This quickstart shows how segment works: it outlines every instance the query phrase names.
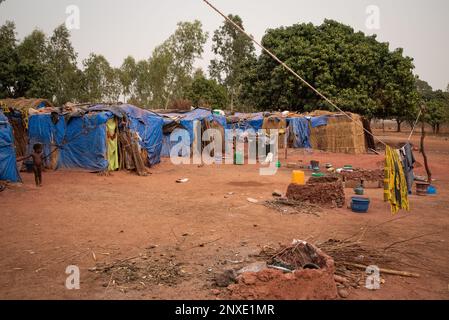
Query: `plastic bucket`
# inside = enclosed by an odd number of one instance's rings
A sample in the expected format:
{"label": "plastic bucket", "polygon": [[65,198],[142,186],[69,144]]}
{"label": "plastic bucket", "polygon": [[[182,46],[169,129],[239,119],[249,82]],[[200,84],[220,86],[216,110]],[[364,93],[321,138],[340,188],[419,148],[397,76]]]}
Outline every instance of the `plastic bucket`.
{"label": "plastic bucket", "polygon": [[435,186],[430,185],[427,189],[427,193],[430,195],[434,195],[437,194],[437,190]]}
{"label": "plastic bucket", "polygon": [[302,185],[306,184],[305,183],[305,175],[303,171],[298,170],[294,170],[293,172],[292,170],[292,179],[291,183]]}
{"label": "plastic bucket", "polygon": [[370,202],[370,199],[362,197],[352,197],[351,204],[351,208],[353,212],[361,213],[365,213],[368,211]]}

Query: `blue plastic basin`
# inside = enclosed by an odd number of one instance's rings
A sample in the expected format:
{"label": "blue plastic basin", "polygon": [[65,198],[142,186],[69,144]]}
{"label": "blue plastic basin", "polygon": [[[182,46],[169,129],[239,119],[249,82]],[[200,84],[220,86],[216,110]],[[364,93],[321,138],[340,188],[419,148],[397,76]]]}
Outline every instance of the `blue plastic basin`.
{"label": "blue plastic basin", "polygon": [[365,213],[367,212],[369,207],[370,201],[368,198],[360,197],[352,197],[351,203],[351,207],[352,211],[359,213]]}

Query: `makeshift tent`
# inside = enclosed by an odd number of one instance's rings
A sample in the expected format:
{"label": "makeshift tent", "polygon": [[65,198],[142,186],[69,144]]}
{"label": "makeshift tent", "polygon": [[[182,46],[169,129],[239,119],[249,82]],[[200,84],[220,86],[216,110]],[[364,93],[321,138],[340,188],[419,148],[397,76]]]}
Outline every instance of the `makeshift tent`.
{"label": "makeshift tent", "polygon": [[16,153],[17,156],[22,156],[26,155],[27,149],[27,137],[28,119],[29,115],[39,112],[49,112],[57,109],[46,99],[30,99],[21,98],[17,99],[4,99],[0,100],[0,108],[8,118],[13,129]]}
{"label": "makeshift tent", "polygon": [[264,112],[254,113],[242,113],[236,112],[233,116],[228,117],[227,128],[232,129],[239,129],[243,130],[252,129],[256,131],[262,129],[264,118]]}
{"label": "makeshift tent", "polygon": [[56,118],[50,114],[36,114],[29,117],[29,148],[30,152],[34,143],[42,143],[44,154],[45,159],[44,164],[48,167],[56,169],[82,169],[96,171],[101,171],[106,170],[108,166],[107,155],[106,132],[106,122],[114,115],[110,112],[97,112],[86,114],[80,117],[72,117],[66,121],[64,116],[60,115]]}
{"label": "makeshift tent", "polygon": [[360,116],[356,114],[348,113],[351,119],[342,114],[322,111],[317,111],[308,115],[311,116],[311,134],[310,139],[312,147],[315,149],[338,153],[361,154],[366,152],[365,134],[363,128],[363,124]]}
{"label": "makeshift tent", "polygon": [[163,134],[164,119],[158,114],[148,110],[142,109],[132,105],[126,104],[120,104],[118,105],[96,105],[89,108],[90,111],[101,110],[107,110],[111,112],[116,116],[120,118],[126,118],[126,128],[130,131],[131,135],[137,134],[140,147],[144,150],[147,155],[146,157],[149,165],[153,165],[159,163],[161,154]]}
{"label": "makeshift tent", "polygon": [[[184,147],[190,148],[195,138],[194,129],[194,121],[199,121],[204,129],[211,127],[217,128],[220,126],[225,129],[226,125],[226,117],[221,115],[213,114],[210,109],[197,108],[193,110],[185,112],[174,112],[164,113],[160,112],[159,114],[164,120],[164,136],[162,140],[162,145],[161,156],[165,157],[169,157],[171,148],[180,141],[187,141],[181,137],[184,132],[178,131],[180,135],[178,141],[170,141],[170,136],[172,132],[177,129],[185,129],[190,140],[190,145]],[[210,125],[213,121],[214,125]],[[206,121],[208,124],[204,125]]]}
{"label": "makeshift tent", "polygon": [[271,134],[271,130],[274,129],[278,130],[279,137],[278,140],[278,147],[280,148],[284,148],[287,123],[286,118],[282,117],[278,115],[271,115],[264,118],[263,121],[262,129],[265,129],[267,132],[267,134]]}
{"label": "makeshift tent", "polygon": [[16,161],[16,157],[14,145],[14,140],[12,128],[9,122],[7,117],[0,110],[0,180],[4,180],[14,182],[20,182],[21,180],[17,167]]}

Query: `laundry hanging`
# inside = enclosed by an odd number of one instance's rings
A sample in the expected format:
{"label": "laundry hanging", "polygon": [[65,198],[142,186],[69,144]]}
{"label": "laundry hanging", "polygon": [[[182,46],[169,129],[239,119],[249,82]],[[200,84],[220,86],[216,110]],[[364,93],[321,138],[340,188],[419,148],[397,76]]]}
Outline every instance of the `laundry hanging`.
{"label": "laundry hanging", "polygon": [[407,183],[408,193],[411,194],[412,192],[412,188],[414,180],[414,173],[413,171],[415,160],[410,143],[407,142],[399,151],[401,156],[405,177]]}
{"label": "laundry hanging", "polygon": [[395,150],[388,146],[386,146],[385,155],[385,165],[384,196],[384,200],[390,202],[391,210],[393,214],[397,213],[400,209],[409,210],[408,194],[408,190],[404,172],[401,160],[399,155],[399,151]]}

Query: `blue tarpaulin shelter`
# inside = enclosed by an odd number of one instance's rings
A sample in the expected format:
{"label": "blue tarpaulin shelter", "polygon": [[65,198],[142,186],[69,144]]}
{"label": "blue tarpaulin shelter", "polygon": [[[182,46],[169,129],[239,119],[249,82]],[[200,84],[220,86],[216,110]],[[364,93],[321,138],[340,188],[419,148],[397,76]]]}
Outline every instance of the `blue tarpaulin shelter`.
{"label": "blue tarpaulin shelter", "polygon": [[260,129],[262,129],[264,118],[264,113],[262,112],[249,114],[236,112],[233,116],[234,117],[238,119],[238,122],[236,122],[228,124],[228,128],[236,129],[240,129],[244,130],[253,129],[256,131]]}
{"label": "blue tarpaulin shelter", "polygon": [[14,140],[13,135],[12,128],[6,116],[0,111],[0,180],[4,180],[14,182],[22,182],[17,168],[16,159],[16,155],[14,145]]}
{"label": "blue tarpaulin shelter", "polygon": [[[191,111],[175,113],[168,113],[160,114],[164,119],[164,124],[169,125],[176,121],[178,122],[180,126],[188,132],[190,140],[190,145],[185,147],[190,148],[191,143],[193,142],[194,134],[194,121],[198,121],[202,122],[203,120],[214,121],[218,122],[223,128],[226,128],[226,117],[224,116],[213,114],[210,110],[201,108],[197,108]],[[170,151],[173,145],[177,144],[179,140],[174,142],[170,141],[170,133],[165,133],[162,142],[162,149],[161,154],[164,158],[170,156]]]}
{"label": "blue tarpaulin shelter", "polygon": [[96,171],[102,171],[108,169],[106,122],[115,116],[119,118],[126,117],[128,129],[138,134],[140,147],[147,151],[148,161],[151,165],[159,163],[162,144],[162,137],[163,119],[155,113],[130,105],[96,105],[89,108],[84,114],[68,117],[62,115],[40,114],[30,116],[28,132],[29,138],[29,152],[35,143],[42,143],[44,151],[45,165],[49,165],[51,154],[58,152],[56,169],[82,169]]}
{"label": "blue tarpaulin shelter", "polygon": [[120,105],[111,106],[105,105],[97,105],[88,109],[92,111],[97,110],[108,110],[118,117],[126,116],[128,120],[128,126],[130,130],[138,133],[141,140],[139,142],[140,146],[146,150],[148,155],[148,162],[152,165],[159,163],[161,154],[163,135],[163,131],[164,119],[158,114],[148,110],[142,109],[132,105],[126,104],[122,104]]}
{"label": "blue tarpaulin shelter", "polygon": [[290,129],[294,136],[293,139],[293,148],[311,148],[310,138],[310,134],[309,121],[307,118],[297,117],[292,118],[287,119]]}
{"label": "blue tarpaulin shelter", "polygon": [[57,164],[56,169],[69,169],[106,170],[108,165],[106,155],[107,151],[106,138],[106,122],[113,116],[111,112],[99,112],[97,113],[89,113],[79,117],[72,117],[66,121],[62,115],[57,116],[57,121],[49,114],[32,115],[29,119],[29,148],[30,152],[34,143],[42,143],[45,161],[48,166],[50,157],[53,152],[58,152]]}

